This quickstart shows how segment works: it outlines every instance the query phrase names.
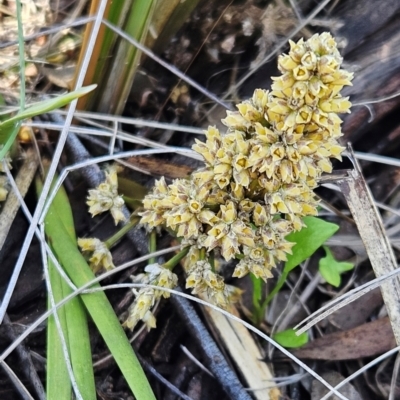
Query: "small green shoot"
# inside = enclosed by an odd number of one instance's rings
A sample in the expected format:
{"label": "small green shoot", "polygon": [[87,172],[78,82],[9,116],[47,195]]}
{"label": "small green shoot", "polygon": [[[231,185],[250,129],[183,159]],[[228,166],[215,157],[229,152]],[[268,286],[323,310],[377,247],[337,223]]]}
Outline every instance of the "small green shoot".
{"label": "small green shoot", "polygon": [[259,305],[261,300],[262,300],[262,293],[264,285],[263,284],[263,280],[259,278],[257,278],[254,274],[250,274],[251,282],[252,280],[253,290],[253,304],[255,307]]}
{"label": "small green shoot", "polygon": [[298,348],[308,343],[308,333],[306,332],[302,333],[301,335],[297,336],[295,332],[292,328],[276,333],[273,337],[273,341],[274,339],[277,343],[286,348]]}
{"label": "small green shoot", "polygon": [[326,253],[326,257],[320,259],[319,266],[319,271],[321,275],[325,280],[326,282],[335,287],[339,287],[341,283],[341,274],[348,271],[352,270],[354,268],[354,264],[347,262],[340,262],[336,260],[330,250],[327,246],[323,246]]}

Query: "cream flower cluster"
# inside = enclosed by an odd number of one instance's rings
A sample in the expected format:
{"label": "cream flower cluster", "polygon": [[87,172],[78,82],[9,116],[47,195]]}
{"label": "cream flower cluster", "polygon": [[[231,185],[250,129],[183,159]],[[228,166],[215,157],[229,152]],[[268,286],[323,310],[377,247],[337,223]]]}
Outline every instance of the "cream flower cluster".
{"label": "cream flower cluster", "polygon": [[[132,330],[140,319],[146,324],[148,330],[156,327],[156,320],[151,310],[158,299],[162,297],[166,298],[170,297],[170,293],[168,291],[160,290],[149,287],[146,287],[139,290],[132,290],[136,297],[134,302],[130,307],[128,312],[129,314],[123,325],[127,328]],[[135,283],[144,283],[160,287],[171,289],[176,287],[178,280],[177,276],[168,269],[158,264],[150,264],[144,270],[147,273],[132,277]]]}
{"label": "cream flower cluster", "polygon": [[125,220],[122,210],[124,204],[124,200],[118,193],[118,188],[117,167],[112,165],[106,173],[106,181],[102,183],[95,189],[89,190],[89,195],[87,198],[87,204],[89,207],[89,211],[93,217],[106,211],[110,211],[116,225],[120,222]]}
{"label": "cream flower cluster", "polygon": [[89,260],[89,264],[93,272],[97,273],[103,270],[109,271],[115,267],[113,263],[111,252],[110,252],[105,243],[96,238],[78,238],[77,242],[83,253],[88,256]]}
{"label": "cream flower cluster", "polygon": [[189,179],[177,179],[168,185],[163,178],[157,182],[151,193],[146,196],[143,202],[144,210],[141,214],[141,223],[151,229],[164,226],[175,232],[185,246],[189,245],[206,255],[202,258],[193,259],[192,267],[188,269],[187,287],[194,288],[194,293],[214,288],[219,297],[224,292],[223,281],[213,272],[208,260],[210,253],[217,249],[225,260],[240,259],[232,276],[243,277],[249,272],[265,280],[272,276],[271,271],[278,261],[284,261],[293,244],[284,239],[286,235],[303,227],[302,217],[317,214],[318,202],[313,192],[322,173],[330,173],[332,169],[331,158],[341,159],[341,154],[344,149],[337,141],[341,134],[341,120],[337,114],[349,112],[351,103],[339,94],[344,85],[351,85],[352,74],[340,68],[342,60],[332,36],[328,33],[315,34],[307,41],[290,42],[290,52],[279,57],[278,66],[282,76],[273,78],[272,91],[256,89],[252,98],[237,105],[238,111],[229,113],[223,122],[228,128],[224,134],[214,127],[207,128],[205,143],[197,140],[192,149],[203,156],[205,166],[192,174]]}

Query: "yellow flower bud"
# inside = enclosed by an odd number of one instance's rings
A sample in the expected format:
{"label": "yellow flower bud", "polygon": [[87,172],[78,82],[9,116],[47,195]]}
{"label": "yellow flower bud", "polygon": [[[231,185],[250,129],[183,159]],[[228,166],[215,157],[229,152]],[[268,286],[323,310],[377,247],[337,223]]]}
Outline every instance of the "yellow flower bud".
{"label": "yellow flower bud", "polygon": [[293,71],[293,76],[295,80],[300,81],[307,81],[310,77],[310,71],[303,65],[298,65]]}
{"label": "yellow flower bud", "polygon": [[337,113],[349,113],[350,111],[351,103],[352,102],[348,101],[348,97],[344,98],[336,98],[320,102],[319,105],[322,111],[332,113],[332,112]]}
{"label": "yellow flower bud", "polygon": [[230,164],[224,163],[222,163],[215,166],[214,167],[214,172],[215,174],[228,175],[230,176],[231,175],[232,165]]}
{"label": "yellow flower bud", "polygon": [[315,53],[311,51],[307,51],[302,57],[301,60],[301,64],[306,68],[311,71],[312,71],[316,68],[317,62],[317,57]]}
{"label": "yellow flower bud", "polygon": [[276,143],[271,146],[271,154],[274,162],[281,160],[285,155],[285,146],[281,143]]}
{"label": "yellow flower bud", "polygon": [[296,43],[291,40],[289,40],[290,47],[290,51],[289,53],[292,58],[296,61],[301,62],[301,58],[302,58],[306,51],[306,48],[304,44],[304,41],[305,40],[301,39]]}
{"label": "yellow flower bud", "polygon": [[253,215],[253,221],[256,226],[263,226],[270,220],[269,215],[266,210],[265,207],[258,203],[256,203],[254,208]]}
{"label": "yellow flower bud", "polygon": [[[245,170],[240,170],[242,171],[238,172],[235,170],[233,173],[233,177],[236,183],[242,187],[248,187],[250,183],[250,176],[249,171]],[[237,199],[237,194],[236,197]]]}
{"label": "yellow flower bud", "polygon": [[317,163],[318,166],[323,172],[330,173],[332,172],[332,166],[331,162],[327,159],[321,159],[323,160],[319,160]]}
{"label": "yellow flower bud", "polygon": [[228,224],[231,223],[236,220],[237,214],[237,212],[234,204],[232,201],[228,201],[226,205],[221,205],[220,209],[221,214],[221,218],[224,222]]}
{"label": "yellow flower bud", "polygon": [[337,59],[333,56],[325,55],[320,58],[320,60],[318,66],[318,73],[321,75],[332,74],[337,71],[339,67],[339,63]]}
{"label": "yellow flower bud", "polygon": [[290,71],[297,67],[298,66],[298,62],[294,61],[289,55],[282,55],[278,57],[278,67],[279,67],[281,71]]}

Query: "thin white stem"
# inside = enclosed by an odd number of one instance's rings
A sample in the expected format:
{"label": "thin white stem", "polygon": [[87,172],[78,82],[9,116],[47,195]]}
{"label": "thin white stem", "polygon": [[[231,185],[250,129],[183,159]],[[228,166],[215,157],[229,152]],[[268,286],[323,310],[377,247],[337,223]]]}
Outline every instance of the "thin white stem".
{"label": "thin white stem", "polygon": [[[372,280],[352,290],[328,303],[306,318],[293,328],[297,330],[298,335],[306,331],[320,321],[338,310],[348,304],[374,289],[381,286],[386,281],[395,277],[400,274],[400,267],[392,271]],[[307,321],[311,321],[305,325],[304,325]]]}
{"label": "thin white stem", "polygon": [[395,400],[397,383],[397,379],[399,375],[400,363],[400,353],[398,353],[396,357],[395,363],[392,374],[392,378],[391,383],[390,392],[388,400]]}
{"label": "thin white stem", "polygon": [[1,365],[4,370],[8,375],[10,379],[11,380],[16,384],[14,385],[18,385],[18,389],[25,397],[25,399],[32,400],[36,400],[31,395],[28,390],[23,384],[16,374],[15,373],[8,365],[5,361],[1,361]]}

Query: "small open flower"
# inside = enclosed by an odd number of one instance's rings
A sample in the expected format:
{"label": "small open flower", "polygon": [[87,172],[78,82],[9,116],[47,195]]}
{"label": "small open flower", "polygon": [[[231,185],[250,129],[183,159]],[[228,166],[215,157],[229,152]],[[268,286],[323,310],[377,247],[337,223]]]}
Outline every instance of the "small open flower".
{"label": "small open flower", "polygon": [[239,246],[241,245],[254,246],[254,232],[249,224],[238,218],[236,207],[233,201],[229,201],[224,205],[220,205],[220,211],[217,216],[218,218],[214,225],[207,233],[207,237],[204,244],[209,251],[216,247],[220,247],[222,256],[228,261],[240,252]]}
{"label": "small open flower", "polygon": [[[130,307],[128,317],[123,325],[132,330],[141,319],[146,325],[148,329],[156,327],[154,315],[151,312],[152,307],[155,305],[156,301],[162,297],[167,298],[171,295],[169,292],[161,289],[157,289],[150,287],[146,287],[139,290],[134,289],[131,291],[135,294],[136,298]],[[145,274],[140,275],[132,278],[135,283],[142,283],[169,289],[176,287],[178,280],[177,276],[168,269],[158,264],[150,264],[145,269]]]}
{"label": "small open flower", "polygon": [[203,294],[215,304],[222,307],[226,307],[227,303],[228,294],[223,278],[219,275],[213,272],[210,264],[206,261],[198,261],[189,269],[186,281],[186,288],[192,288],[192,294]]}
{"label": "small open flower", "polygon": [[96,238],[78,238],[78,245],[84,253],[92,254],[89,259],[89,264],[94,273],[102,271],[103,269],[107,271],[115,268],[112,260],[112,256],[110,252],[105,243]]}
{"label": "small open flower", "polygon": [[131,291],[135,294],[136,298],[134,302],[129,309],[129,313],[128,317],[124,323],[123,326],[133,330],[137,323],[145,317],[154,305],[156,300],[154,289],[150,288],[145,288],[138,291],[134,289]]}
{"label": "small open flower", "polygon": [[114,220],[116,225],[120,222],[125,221],[125,218],[122,211],[122,207],[124,206],[124,200],[118,193],[118,185],[116,168],[110,168],[109,172],[106,172],[106,181],[102,183],[95,189],[89,190],[89,195],[87,199],[87,205],[90,207],[89,210],[93,217],[106,211],[110,211]]}
{"label": "small open flower", "polygon": [[250,271],[256,278],[261,278],[265,281],[273,276],[270,270],[276,265],[273,261],[273,257],[269,255],[268,251],[261,247],[251,249],[246,247],[244,249],[245,256],[240,260],[235,269],[232,276],[240,278],[246,276]]}

